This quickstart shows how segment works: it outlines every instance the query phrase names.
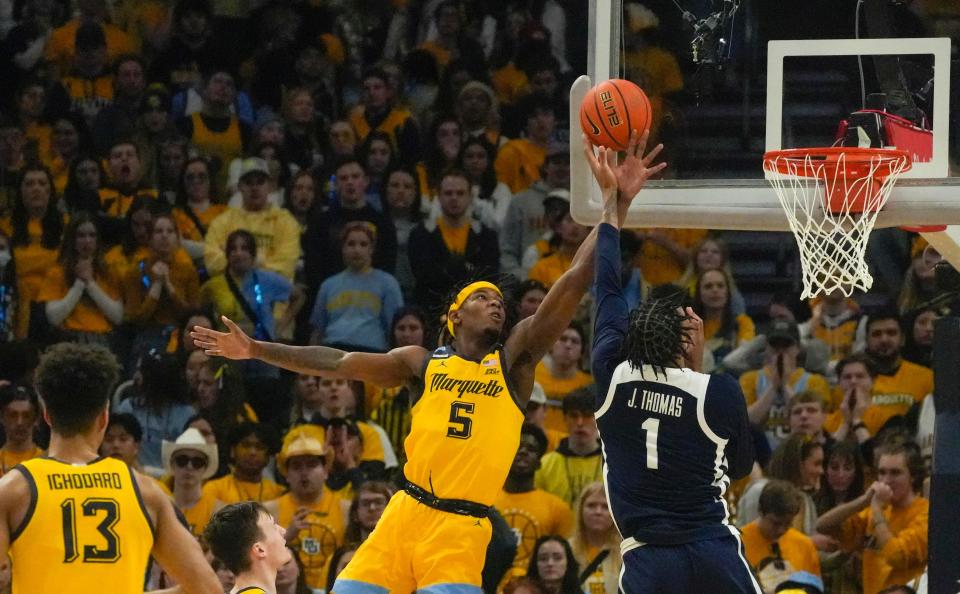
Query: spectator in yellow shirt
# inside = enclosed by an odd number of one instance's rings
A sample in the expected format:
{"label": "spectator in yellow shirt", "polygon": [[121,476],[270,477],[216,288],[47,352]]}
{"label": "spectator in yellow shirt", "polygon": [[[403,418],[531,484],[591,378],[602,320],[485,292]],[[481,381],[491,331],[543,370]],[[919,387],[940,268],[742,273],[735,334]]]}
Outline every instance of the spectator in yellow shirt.
{"label": "spectator in yellow shirt", "polygon": [[594,482],[584,488],[575,507],[575,531],[569,541],[582,575],[592,566],[592,570],[581,583],[584,591],[591,594],[615,594],[619,591],[618,586],[622,563],[622,557],[620,551],[621,538],[613,521],[603,482]]}
{"label": "spectator in yellow shirt", "polygon": [[426,51],[435,59],[440,74],[452,60],[478,60],[483,61],[484,57],[483,51],[477,42],[463,32],[459,3],[452,0],[445,0],[437,4],[433,14],[436,25],[437,36],[434,40],[426,41],[417,48]]}
{"label": "spectator in yellow shirt", "polygon": [[534,477],[541,464],[541,457],[546,454],[547,438],[543,431],[534,425],[526,423],[521,428],[520,445],[501,493],[494,505],[513,530],[517,538],[517,551],[514,561],[514,569],[507,573],[509,577],[519,576],[524,574],[536,541],[542,536],[553,535],[568,537],[573,533],[573,515],[569,506],[557,496],[535,487]]}
{"label": "spectator in yellow shirt", "polygon": [[29,329],[32,304],[37,300],[48,270],[55,264],[66,219],[57,209],[53,177],[47,169],[39,165],[28,165],[22,170],[18,184],[19,192],[11,217],[0,221],[0,230],[10,238],[17,279],[17,304],[15,334],[16,338],[26,338]]}
{"label": "spectator in yellow shirt", "polygon": [[62,339],[83,342],[96,342],[106,346],[109,342],[109,334],[123,319],[123,304],[121,298],[120,280],[114,277],[103,261],[98,229],[92,216],[85,212],[80,212],[72,218],[67,227],[57,263],[48,270],[37,300],[44,303],[47,320],[51,325],[64,331]]}
{"label": "spectator in yellow shirt", "polygon": [[194,261],[202,264],[204,253],[204,238],[213,220],[227,209],[224,205],[215,203],[215,195],[213,191],[213,175],[207,160],[201,157],[194,157],[187,161],[182,170],[174,215],[176,219],[183,246]]}
{"label": "spectator in yellow shirt", "polygon": [[821,516],[817,523],[817,531],[838,535],[843,551],[861,551],[863,558],[863,594],[876,594],[885,587],[908,583],[923,573],[928,559],[928,525],[929,501],[918,495],[924,478],[923,461],[919,448],[911,443],[881,445],[876,452],[878,480],[859,498],[840,505]]}
{"label": "spectator in yellow shirt", "polygon": [[18,182],[21,170],[27,161],[27,140],[24,130],[20,124],[11,118],[0,116],[0,220],[10,215],[13,209],[17,198]]}
{"label": "spectator in yellow shirt", "polygon": [[5,440],[0,448],[0,476],[2,476],[24,461],[43,455],[43,450],[34,442],[34,431],[40,416],[40,405],[35,392],[30,386],[15,385],[5,380],[0,380],[0,411],[2,411],[2,426]]}
{"label": "spectator in yellow shirt", "polygon": [[583,329],[573,321],[554,344],[549,353],[537,366],[535,372],[535,379],[542,387],[548,401],[545,423],[545,428],[556,431],[562,431],[565,425],[561,409],[561,403],[571,392],[593,383],[592,376],[581,369],[585,338]]}
{"label": "spectator in yellow shirt", "polygon": [[257,266],[277,273],[289,279],[293,279],[296,264],[300,256],[300,227],[296,220],[287,210],[269,204],[269,190],[267,182],[269,174],[267,163],[262,158],[248,158],[243,161],[239,184],[239,189],[242,195],[242,204],[240,208],[229,208],[210,223],[205,239],[204,258],[208,274],[212,276],[223,272],[228,264],[225,250],[227,235],[238,229],[244,229],[253,234],[257,243]]}
{"label": "spectator in yellow shirt", "polygon": [[796,571],[805,571],[818,576],[821,572],[817,550],[810,538],[792,526],[794,518],[801,509],[802,499],[798,489],[787,481],[772,480],[764,486],[759,499],[759,517],[742,528],[742,538],[747,561],[756,572],[762,585],[769,589],[775,588],[781,578]]}
{"label": "spectator in yellow shirt", "polygon": [[731,267],[729,261],[729,250],[727,244],[720,237],[708,235],[691,249],[690,264],[682,277],[675,282],[681,287],[685,287],[691,297],[695,296],[698,280],[703,272],[710,270],[721,270],[725,272],[730,283],[729,289],[734,313],[738,314],[746,312],[746,306],[744,298],[731,275]]}
{"label": "spectator in yellow shirt", "polygon": [[568,436],[565,426],[563,430],[556,430],[545,428],[545,422],[548,402],[544,391],[541,385],[535,381],[532,390],[530,400],[528,401],[525,413],[525,423],[529,423],[534,425],[544,431],[548,441],[546,453],[552,452],[556,450],[562,440]]}
{"label": "spectator in yellow shirt", "polygon": [[219,466],[217,444],[208,443],[196,428],[188,428],[174,441],[163,440],[162,445],[162,457],[167,475],[173,479],[172,497],[174,505],[182,513],[190,531],[196,537],[201,536],[211,515],[223,505],[209,492],[204,494],[202,488],[204,481],[213,477]]}
{"label": "spectator in yellow shirt", "polygon": [[[154,199],[146,196],[138,196],[132,203],[122,223],[123,227],[119,244],[112,247],[105,253],[104,260],[108,268],[117,279],[125,279],[127,272],[141,260],[149,257],[150,232],[153,215],[157,205]],[[100,227],[101,236],[104,230]]]}
{"label": "spectator in yellow shirt", "polygon": [[136,342],[132,350],[134,356],[153,348],[165,350],[171,333],[175,331],[181,317],[187,313],[199,307],[199,278],[190,258],[179,246],[179,238],[172,215],[167,212],[153,216],[150,229],[150,250],[146,257],[138,261],[128,270],[123,282],[123,296],[126,320],[135,326],[137,334]]}
{"label": "spectator in yellow shirt", "polygon": [[785,320],[773,320],[766,334],[767,342],[764,366],[759,370],[744,373],[739,379],[748,407],[748,415],[752,424],[763,429],[772,451],[790,434],[790,410],[788,406],[795,395],[807,391],[815,392],[823,404],[829,400],[829,387],[825,378],[817,374],[809,372],[799,366],[798,359],[800,352],[799,335],[796,323]]}
{"label": "spectator in yellow shirt", "polygon": [[52,126],[44,120],[44,115],[47,105],[47,91],[43,82],[35,78],[30,78],[19,85],[14,98],[18,123],[26,138],[26,143],[23,149],[25,161],[40,161],[45,162],[49,161],[52,139]]}
{"label": "spectator in yellow shirt", "polygon": [[810,319],[799,327],[804,340],[814,338],[823,341],[829,348],[831,361],[836,361],[845,357],[851,353],[855,340],[857,328],[861,314],[859,306],[853,299],[846,298],[841,290],[837,290],[811,301],[812,315]]}
{"label": "spectator in yellow shirt", "polygon": [[877,373],[873,360],[863,353],[856,353],[839,361],[834,369],[839,382],[831,394],[832,403],[834,410],[825,421],[824,427],[836,441],[843,441],[852,435],[858,443],[864,443],[873,435],[863,421],[864,415],[872,403],[874,383]]}
{"label": "spectator in yellow shirt", "polygon": [[641,4],[631,2],[625,5],[625,20],[626,28],[624,40],[625,48],[623,63],[628,78],[643,88],[650,102],[653,114],[650,129],[650,143],[660,143],[659,131],[660,126],[671,107],[670,98],[683,89],[684,79],[676,58],[671,52],[659,46],[656,42],[660,22],[656,14]]}
{"label": "spectator in yellow shirt", "polygon": [[553,234],[549,242],[551,252],[543,257],[533,265],[529,273],[529,278],[540,282],[545,286],[549,288],[557,281],[570,266],[574,255],[589,233],[591,229],[574,221],[569,210],[569,201],[555,198],[552,193],[544,200],[554,200],[562,205],[562,211],[558,213],[555,224],[552,225]]}
{"label": "spectator in yellow shirt", "polygon": [[730,290],[732,282],[727,274],[720,270],[707,270],[700,275],[694,297],[694,309],[704,322],[705,351],[709,351],[718,364],[724,356],[742,343],[753,339],[757,333],[752,319],[745,314],[734,315]]}
{"label": "spectator in yellow shirt", "polygon": [[570,435],[561,441],[556,451],[546,454],[541,460],[541,468],[536,472],[535,485],[561,498],[572,508],[586,486],[601,479],[602,460],[598,430],[593,407],[594,397],[589,389],[583,388],[568,395],[563,401],[564,418]]}
{"label": "spectator in yellow shirt", "polygon": [[362,102],[350,111],[349,121],[356,133],[358,142],[362,143],[371,132],[376,130],[387,133],[393,142],[395,153],[407,157],[420,154],[420,138],[416,123],[410,111],[396,104],[396,91],[388,74],[380,68],[373,68],[364,73]]}
{"label": "spectator in yellow shirt", "polygon": [[274,454],[279,450],[280,442],[273,428],[267,425],[247,422],[236,426],[229,437],[230,449],[231,473],[223,477],[209,481],[203,486],[203,496],[212,497],[226,504],[248,501],[266,502],[278,498],[284,491],[284,487],[262,475]]}
{"label": "spectator in yellow shirt", "polygon": [[83,23],[77,30],[75,44],[75,53],[71,70],[59,80],[69,99],[71,110],[82,115],[91,129],[97,116],[102,109],[112,104],[114,97],[113,80],[108,67],[106,37],[102,27],[94,23]]}
{"label": "spectator in yellow shirt", "polygon": [[82,24],[88,23],[97,24],[103,28],[106,39],[106,60],[111,62],[123,54],[138,51],[136,41],[121,29],[107,22],[107,8],[105,0],[82,0],[77,3],[80,15],[53,31],[44,50],[44,57],[46,61],[51,62],[62,73],[68,70],[74,59],[74,44],[77,31]]}
{"label": "spectator in yellow shirt", "polygon": [[933,373],[930,369],[902,359],[901,352],[904,342],[900,315],[893,308],[870,315],[866,325],[866,352],[876,364],[878,374],[875,380],[871,406],[864,412],[863,421],[871,435],[875,435],[892,417],[905,415],[913,405],[919,403],[933,391]]}
{"label": "spectator in yellow shirt", "polygon": [[279,498],[268,502],[264,506],[285,529],[286,542],[297,554],[304,568],[304,575],[307,585],[312,588],[322,588],[326,584],[330,558],[343,542],[345,523],[339,499],[324,483],[327,477],[326,459],[333,454],[324,444],[311,436],[302,434],[286,444],[278,457],[278,469],[285,475],[291,489]]}
{"label": "spectator in yellow shirt", "polygon": [[365,481],[355,492],[348,513],[348,520],[344,535],[344,543],[358,545],[367,539],[378,523],[390,499],[397,490],[392,484],[385,481]]}
{"label": "spectator in yellow shirt", "polygon": [[638,238],[644,242],[635,263],[641,270],[646,280],[653,286],[662,284],[676,282],[680,279],[690,263],[694,248],[706,238],[708,231],[704,229],[641,229],[636,232]]}
{"label": "spectator in yellow shirt", "polygon": [[122,139],[115,142],[109,152],[107,159],[109,184],[99,190],[101,222],[101,231],[107,243],[117,243],[122,233],[123,225],[122,219],[127,213],[136,198],[141,197],[156,200],[158,196],[156,189],[149,187],[144,181],[143,168],[138,145],[132,140]]}
{"label": "spectator in yellow shirt", "polygon": [[546,157],[548,145],[553,136],[556,125],[556,115],[553,106],[548,97],[538,94],[532,94],[523,98],[516,108],[524,123],[524,137],[509,141],[500,148],[494,166],[499,181],[507,185],[512,193],[516,194],[528,188],[541,177],[541,169]]}

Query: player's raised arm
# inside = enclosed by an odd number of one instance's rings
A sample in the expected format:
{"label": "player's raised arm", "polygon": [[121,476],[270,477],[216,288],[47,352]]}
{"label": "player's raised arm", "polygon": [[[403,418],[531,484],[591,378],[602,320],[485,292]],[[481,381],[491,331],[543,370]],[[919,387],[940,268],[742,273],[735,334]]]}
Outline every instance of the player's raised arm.
{"label": "player's raised arm", "polygon": [[[598,228],[594,228],[575,254],[570,267],[550,289],[536,313],[518,324],[506,346],[508,355],[512,358],[511,364],[517,363],[534,364],[545,354],[572,320],[581,299],[593,281],[594,269],[594,254],[597,240]],[[615,151],[603,148],[596,149],[584,138],[584,154],[600,187],[605,206],[604,220],[616,218],[617,226],[625,218],[630,202],[650,177],[662,170],[667,164],[650,165],[662,148],[660,144],[642,158],[649,132],[639,137],[632,133],[626,157],[619,165]]]}
{"label": "player's raised arm", "polygon": [[428,351],[420,346],[401,347],[384,354],[349,352],[321,346],[295,346],[255,340],[247,335],[231,320],[224,315],[222,319],[229,332],[221,332],[197,326],[190,333],[196,345],[210,355],[236,359],[255,359],[299,373],[335,378],[368,381],[383,387],[400,386],[418,375]]}
{"label": "player's raised arm", "polygon": [[180,584],[179,590],[187,594],[218,594],[222,592],[222,588],[216,575],[206,559],[197,541],[178,520],[171,501],[159,489],[153,482],[137,474],[136,479],[149,515],[154,519],[155,535],[152,554],[164,570]]}

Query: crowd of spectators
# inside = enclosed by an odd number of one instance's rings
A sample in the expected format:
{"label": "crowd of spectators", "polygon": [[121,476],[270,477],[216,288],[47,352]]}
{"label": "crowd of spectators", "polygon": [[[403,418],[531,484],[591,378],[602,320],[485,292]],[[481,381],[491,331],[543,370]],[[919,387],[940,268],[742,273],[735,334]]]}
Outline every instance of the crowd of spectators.
{"label": "crowd of spectators", "polygon": [[[198,538],[213,510],[246,498],[263,501],[286,529],[294,560],[277,578],[277,592],[324,592],[374,526],[400,480],[411,416],[409,387],[386,387],[287,373],[255,361],[225,361],[196,350],[187,333],[195,325],[223,328],[222,315],[258,339],[376,352],[407,345],[434,346],[449,293],[466,280],[493,279],[509,294],[513,322],[533,314],[590,230],[571,218],[567,88],[587,60],[582,3],[574,0],[361,0],[239,2],[224,0],[0,0],[0,366],[3,439],[0,473],[43,452],[47,436],[31,379],[41,349],[60,340],[107,345],[125,368],[102,449],[159,481]],[[790,295],[774,298],[766,311],[747,312],[722,235],[702,230],[644,229],[623,233],[624,289],[631,306],[652,295],[679,295],[705,320],[707,372],[739,376],[755,433],[757,461],[753,475],[727,490],[732,519],[742,530],[747,559],[769,593],[786,583],[807,592],[875,594],[919,579],[927,564],[927,470],[933,444],[932,321],[944,314],[924,240],[903,235],[914,246],[899,299],[868,311],[839,292],[802,303]],[[580,313],[539,366],[517,455],[500,498],[483,582],[488,592],[614,594],[620,567],[619,536],[607,509],[590,371],[592,302],[588,295]],[[647,89],[654,111],[652,136],[658,139],[685,78],[676,58],[658,45],[658,16],[640,4],[628,3],[625,22],[627,75]],[[229,571],[210,558],[226,588],[233,582]],[[149,575],[150,587],[170,586],[167,575]]]}

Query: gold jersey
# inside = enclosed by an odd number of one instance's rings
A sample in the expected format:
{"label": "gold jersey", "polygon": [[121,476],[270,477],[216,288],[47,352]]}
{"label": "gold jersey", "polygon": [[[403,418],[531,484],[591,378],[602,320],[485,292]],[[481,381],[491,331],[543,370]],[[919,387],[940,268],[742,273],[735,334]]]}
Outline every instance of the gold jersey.
{"label": "gold jersey", "polygon": [[10,556],[13,562],[12,594],[32,594],[42,592],[100,592],[107,583],[112,594],[142,593],[146,570],[154,539],[154,526],[147,512],[131,470],[124,462],[111,458],[100,458],[86,465],[74,465],[50,458],[35,458],[15,467],[29,483],[31,495],[30,506],[23,522],[11,535]]}
{"label": "gold jersey", "polygon": [[324,486],[320,501],[312,505],[303,505],[297,502],[290,492],[279,498],[277,520],[281,526],[289,526],[298,509],[306,506],[311,512],[307,518],[308,528],[299,532],[291,545],[298,555],[304,567],[304,577],[307,585],[314,589],[325,589],[330,558],[343,543],[345,524],[340,504],[340,499]]}
{"label": "gold jersey", "polygon": [[491,506],[498,497],[517,451],[524,415],[506,375],[503,354],[498,348],[478,361],[468,360],[456,354],[452,347],[440,347],[428,358],[422,378],[422,392],[412,409],[411,431],[404,444],[408,459],[404,467],[404,474],[409,481],[440,498],[465,500]]}

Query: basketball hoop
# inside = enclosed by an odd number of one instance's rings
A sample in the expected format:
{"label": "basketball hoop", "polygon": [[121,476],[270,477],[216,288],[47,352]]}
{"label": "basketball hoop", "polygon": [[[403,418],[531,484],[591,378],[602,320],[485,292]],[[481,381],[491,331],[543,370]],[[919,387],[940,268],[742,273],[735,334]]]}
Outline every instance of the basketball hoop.
{"label": "basketball hoop", "polygon": [[866,245],[880,210],[884,207],[899,176],[911,168],[911,158],[906,150],[846,147],[791,149],[767,152],[764,156],[764,168],[786,214],[800,252],[804,289],[802,299],[841,290],[848,297],[857,289],[868,291],[873,281],[865,261]]}

